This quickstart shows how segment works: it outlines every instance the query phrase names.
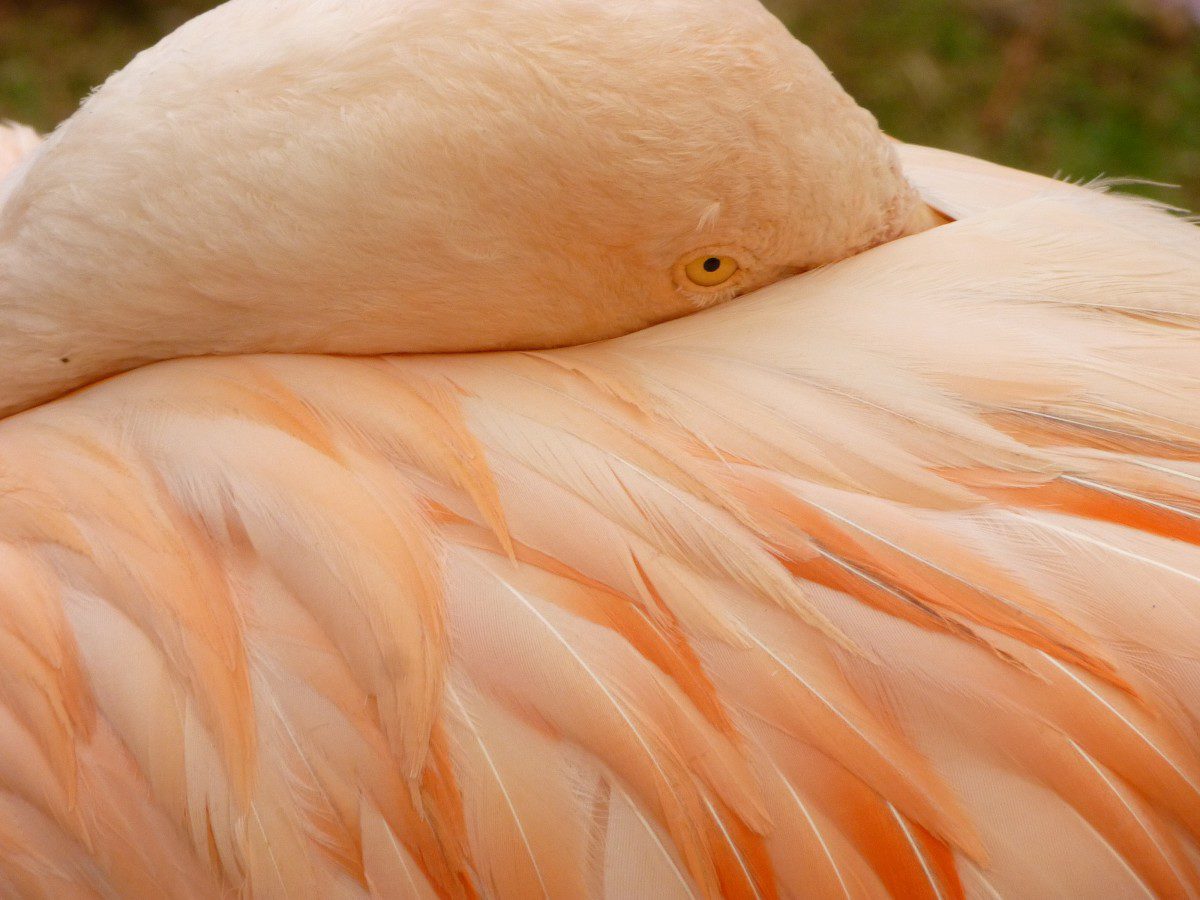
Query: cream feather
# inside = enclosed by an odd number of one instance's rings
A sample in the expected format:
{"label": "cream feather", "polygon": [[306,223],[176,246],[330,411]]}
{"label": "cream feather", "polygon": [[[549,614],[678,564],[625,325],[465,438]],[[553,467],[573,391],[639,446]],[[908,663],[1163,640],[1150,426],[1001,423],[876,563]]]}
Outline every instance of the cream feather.
{"label": "cream feather", "polygon": [[[957,222],[780,284],[734,304],[599,346],[531,354],[366,360],[256,356],[158,364],[0,423],[3,674],[0,701],[10,726],[0,762],[7,800],[1,873],[13,891],[137,891],[156,864],[254,893],[438,896],[817,896],[1134,893],[1196,895],[1200,811],[1200,548],[1195,333],[1182,317],[1200,309],[1200,243],[1192,226],[1119,197],[1028,178],[945,154],[900,147],[913,178],[963,215]],[[167,823],[131,857],[123,843],[152,820]],[[986,205],[987,186],[1009,178],[1013,188]]]}
{"label": "cream feather", "polygon": [[[820,216],[762,243],[785,253],[744,287],[805,267],[789,241],[822,240],[826,266],[628,336],[558,351],[357,358],[284,354],[161,361],[0,420],[0,893],[13,896],[664,897],[1200,896],[1200,231],[1152,205],[928,149],[870,143],[878,135],[838,92],[821,110],[853,121],[879,185],[841,201],[859,215],[854,235],[822,231]],[[7,244],[8,273],[27,288],[52,274],[40,256],[60,240],[97,251],[63,264],[68,313],[107,263],[139,284],[170,285],[172,327],[183,323],[217,344],[178,344],[136,317],[118,323],[140,352],[101,358],[89,375],[0,382],[5,409],[36,404],[72,385],[162,356],[230,350],[449,350],[464,318],[439,320],[432,344],[374,346],[394,295],[354,283],[357,306],[303,309],[305,339],[256,347],[226,309],[213,321],[213,298],[250,310],[256,295],[274,312],[253,320],[257,329],[319,294],[289,292],[373,259],[395,276],[394,246],[346,225],[347,251],[305,269],[284,217],[259,223],[261,256],[247,261],[231,230],[170,246],[205,250],[153,269],[153,255],[129,254],[118,240],[151,235],[123,211],[123,185],[99,179],[113,228],[56,229],[86,192],[38,192],[75,175],[61,159],[125,171],[167,146],[181,170],[221,175],[205,155],[226,125],[211,105],[184,106],[196,143],[171,144],[169,118],[137,117],[189,89],[178,73],[224,20],[246,26],[195,76],[211,87],[255,64],[278,74],[335,46],[349,54],[323,76],[325,85],[380,98],[380,71],[411,76],[445,49],[414,0],[414,23],[397,23],[382,2],[362,6],[423,52],[399,61],[372,34],[344,31],[346,6],[239,2],[187,29],[118,79],[41,151],[27,131],[0,127],[0,177],[14,223],[41,209],[22,246]],[[475,233],[470,179],[429,196],[446,228],[421,236],[420,251],[460,239],[464,271],[494,261],[514,235]],[[533,4],[547,22],[565,9],[614,38],[612,11],[641,27],[678,9],[671,2]],[[747,32],[773,50],[734,63],[714,21],[687,36],[753,82],[787,36],[757,10]],[[304,171],[305,188],[282,195],[303,213],[388,156]],[[583,323],[590,338],[728,297]],[[105,156],[125,139],[104,116],[141,121],[147,156]],[[520,75],[541,115],[560,83],[530,63]],[[624,224],[627,238],[648,224],[606,191],[604,226]],[[711,235],[737,203],[684,204]],[[634,263],[592,299],[622,301],[644,273]],[[287,110],[256,119],[248,97],[242,135],[278,134]],[[252,169],[277,184],[285,148],[261,147]],[[485,41],[443,63],[509,65]],[[535,15],[514,25],[520,48],[544,52]],[[907,183],[954,221],[929,229]],[[51,294],[21,295],[15,319],[26,327]],[[829,82],[807,55],[798,94]],[[146,209],[195,238],[169,201]],[[266,28],[294,38],[246,54]],[[797,185],[806,213],[838,218]],[[574,91],[591,85],[571,62],[561,73]],[[72,133],[104,137],[93,160]],[[493,297],[518,309],[527,284]],[[336,324],[335,347],[304,342]]]}

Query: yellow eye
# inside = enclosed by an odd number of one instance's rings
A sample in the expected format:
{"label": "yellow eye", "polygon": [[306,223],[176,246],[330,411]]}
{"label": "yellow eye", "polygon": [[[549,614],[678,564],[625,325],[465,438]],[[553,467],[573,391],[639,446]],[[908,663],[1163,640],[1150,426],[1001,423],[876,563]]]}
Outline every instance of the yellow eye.
{"label": "yellow eye", "polygon": [[696,258],[683,268],[688,279],[697,286],[706,287],[713,287],[721,285],[727,281],[737,272],[739,267],[736,261],[729,257],[709,255]]}

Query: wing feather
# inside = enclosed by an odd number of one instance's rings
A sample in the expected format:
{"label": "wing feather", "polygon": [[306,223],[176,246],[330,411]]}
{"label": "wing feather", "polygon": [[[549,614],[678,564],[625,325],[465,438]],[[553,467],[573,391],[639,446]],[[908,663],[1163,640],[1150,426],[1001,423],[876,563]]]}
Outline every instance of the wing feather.
{"label": "wing feather", "polygon": [[930,150],[899,148],[916,184],[956,221],[693,316],[604,344],[542,353],[375,359],[268,357],[175,361],[136,371],[0,423],[0,890],[29,895],[550,896],[630,897],[1200,895],[1200,238],[1194,227],[1146,204]]}

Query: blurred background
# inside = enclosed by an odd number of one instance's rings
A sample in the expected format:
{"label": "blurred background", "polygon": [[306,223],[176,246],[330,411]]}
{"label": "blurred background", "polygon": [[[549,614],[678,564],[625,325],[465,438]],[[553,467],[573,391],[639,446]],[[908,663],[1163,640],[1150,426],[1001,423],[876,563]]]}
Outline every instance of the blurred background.
{"label": "blurred background", "polygon": [[[767,0],[767,4],[802,39],[815,49],[854,96],[877,115],[887,132],[904,140],[950,148],[1046,174],[1088,179],[1101,175],[1134,177],[1178,185],[1178,189],[1142,188],[1143,193],[1200,212],[1200,0]],[[16,119],[46,130],[68,115],[88,91],[137,52],[191,16],[216,3],[191,0],[0,0],[0,118]]]}

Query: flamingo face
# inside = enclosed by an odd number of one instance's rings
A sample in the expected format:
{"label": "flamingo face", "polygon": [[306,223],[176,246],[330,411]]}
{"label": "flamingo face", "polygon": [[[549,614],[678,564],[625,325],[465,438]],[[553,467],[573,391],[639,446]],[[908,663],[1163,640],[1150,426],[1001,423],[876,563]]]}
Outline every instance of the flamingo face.
{"label": "flamingo face", "polygon": [[250,352],[374,354],[547,348],[608,338],[686,314],[904,234],[922,206],[872,117],[853,103],[815,56],[754,0],[570,0],[495,0],[451,4],[393,0],[346,4],[234,0],[184,26],[109,80],[8,185],[0,217],[0,307],[7,319],[5,358],[18,361],[3,388],[8,411],[47,399],[78,385],[160,358]]}

